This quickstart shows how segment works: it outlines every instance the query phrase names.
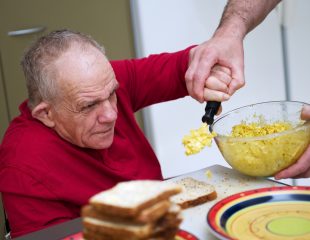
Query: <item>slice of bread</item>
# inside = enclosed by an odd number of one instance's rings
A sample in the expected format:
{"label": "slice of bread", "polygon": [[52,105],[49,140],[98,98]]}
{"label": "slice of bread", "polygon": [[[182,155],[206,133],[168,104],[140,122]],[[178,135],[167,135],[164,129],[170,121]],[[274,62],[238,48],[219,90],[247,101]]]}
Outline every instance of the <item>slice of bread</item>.
{"label": "slice of bread", "polygon": [[168,212],[171,206],[171,202],[167,200],[165,200],[160,202],[159,202],[148,208],[141,211],[139,215],[137,216],[136,220],[139,222],[154,222],[156,221],[163,216]]}
{"label": "slice of bread", "polygon": [[[175,226],[177,227],[171,227],[167,228],[163,231],[159,232],[156,232],[153,234],[151,239],[162,240],[173,240],[175,239],[175,235],[176,235],[179,229],[179,226]],[[182,238],[178,238],[176,239],[180,239]]]}
{"label": "slice of bread", "polygon": [[128,217],[136,217],[144,209],[150,207],[155,204],[161,201],[169,199],[172,196],[181,192],[182,188],[178,185],[172,182],[165,182],[153,180],[136,180],[132,181],[123,182],[119,183],[110,189],[97,194],[90,198],[89,202],[96,210],[106,214],[117,216]]}
{"label": "slice of bread", "polygon": [[81,216],[84,217],[88,217],[95,218],[101,220],[105,220],[114,222],[135,223],[145,223],[154,222],[163,216],[168,212],[171,207],[171,202],[167,200],[164,200],[159,202],[148,208],[142,210],[137,216],[133,217],[125,217],[115,216],[103,213],[98,211],[91,205],[86,205],[82,207]]}
{"label": "slice of bread", "polygon": [[100,236],[104,239],[116,240],[124,239],[128,240],[141,239],[149,239],[153,237],[158,237],[164,235],[172,229],[177,229],[182,221],[182,217],[180,214],[180,207],[171,206],[166,214],[156,221],[148,223],[136,223],[128,221],[124,221],[123,219],[105,220],[100,219],[89,216],[84,216],[82,221],[83,225],[84,233],[86,239],[95,239]]}
{"label": "slice of bread", "polygon": [[172,205],[167,213],[161,218],[157,221],[155,231],[162,230],[160,229],[164,229],[167,227],[173,227],[182,222],[183,218],[181,214],[181,208],[180,206],[176,204],[172,204]]}
{"label": "slice of bread", "polygon": [[134,236],[128,236],[120,237],[119,235],[115,235],[105,234],[104,232],[94,231],[92,229],[84,228],[83,231],[83,240],[126,240],[143,240],[148,239],[148,237],[142,238],[138,238]]}
{"label": "slice of bread", "polygon": [[153,225],[152,223],[142,224],[132,223],[112,222],[104,220],[99,220],[94,218],[88,217],[84,217],[83,219],[83,223],[84,229],[86,229],[91,232],[95,234],[114,237],[117,239],[143,239],[151,235],[153,229]]}
{"label": "slice of bread", "polygon": [[150,236],[140,237],[132,235],[121,236],[118,234],[107,234],[103,232],[95,231],[91,230],[93,229],[84,228],[83,231],[83,239],[86,240],[150,240]]}
{"label": "slice of bread", "polygon": [[160,235],[164,232],[168,231],[170,229],[177,229],[181,223],[183,219],[181,215],[179,215],[172,218],[171,216],[169,219],[162,219],[154,229],[152,235],[152,236],[156,236]]}
{"label": "slice of bread", "polygon": [[183,209],[184,209],[198,205],[206,202],[212,200],[214,200],[217,196],[214,186],[202,181],[199,181],[193,178],[189,177],[174,182],[182,186],[183,190],[181,193],[176,195],[171,198],[171,201],[179,205]]}

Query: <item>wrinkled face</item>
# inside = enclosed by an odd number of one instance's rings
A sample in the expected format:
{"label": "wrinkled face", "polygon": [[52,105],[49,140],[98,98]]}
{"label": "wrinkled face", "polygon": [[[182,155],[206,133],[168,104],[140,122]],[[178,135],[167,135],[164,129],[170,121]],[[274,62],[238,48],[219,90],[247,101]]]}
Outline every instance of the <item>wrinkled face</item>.
{"label": "wrinkled face", "polygon": [[114,133],[114,128],[117,117],[117,99],[115,91],[118,86],[112,67],[104,55],[98,50],[92,47],[82,50],[76,47],[73,47],[60,57],[54,64],[57,70],[57,86],[62,90],[59,99],[52,107],[51,111],[51,115],[55,124],[54,129],[60,136],[73,144],[83,147],[98,149],[108,148],[112,144]]}

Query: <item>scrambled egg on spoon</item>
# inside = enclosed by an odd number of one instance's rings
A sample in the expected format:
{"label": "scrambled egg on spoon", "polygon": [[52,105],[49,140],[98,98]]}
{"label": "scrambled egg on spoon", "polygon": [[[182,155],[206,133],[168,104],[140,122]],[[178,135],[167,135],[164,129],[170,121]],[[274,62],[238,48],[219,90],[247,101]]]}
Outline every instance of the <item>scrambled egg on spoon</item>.
{"label": "scrambled egg on spoon", "polygon": [[183,137],[182,142],[185,148],[185,153],[187,156],[190,155],[195,154],[199,152],[207,146],[211,146],[212,140],[216,135],[216,133],[214,132],[210,133],[207,123],[203,123],[200,128],[199,128],[195,130],[190,130],[190,134]]}

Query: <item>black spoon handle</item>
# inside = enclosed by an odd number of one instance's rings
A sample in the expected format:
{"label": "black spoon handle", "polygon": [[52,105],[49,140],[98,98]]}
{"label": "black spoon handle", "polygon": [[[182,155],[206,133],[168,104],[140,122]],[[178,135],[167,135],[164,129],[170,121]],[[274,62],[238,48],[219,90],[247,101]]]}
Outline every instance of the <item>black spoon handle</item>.
{"label": "black spoon handle", "polygon": [[202,118],[202,122],[206,122],[209,126],[210,125],[214,122],[214,117],[215,115],[218,111],[221,105],[221,102],[212,101],[208,101],[205,108],[205,113],[203,117]]}

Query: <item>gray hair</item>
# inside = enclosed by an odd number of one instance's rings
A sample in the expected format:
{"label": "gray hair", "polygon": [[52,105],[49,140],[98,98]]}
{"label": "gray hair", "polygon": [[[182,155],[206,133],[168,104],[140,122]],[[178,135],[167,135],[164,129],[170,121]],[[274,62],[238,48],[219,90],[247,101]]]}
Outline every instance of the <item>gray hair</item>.
{"label": "gray hair", "polygon": [[55,80],[56,72],[51,69],[54,62],[74,44],[77,43],[80,47],[93,46],[105,54],[104,48],[97,43],[92,37],[81,33],[68,30],[60,30],[54,31],[45,36],[40,37],[37,41],[35,41],[25,53],[21,61],[22,68],[25,76],[28,93],[28,106],[31,110],[43,100],[53,102],[59,93],[57,88],[57,84]]}

